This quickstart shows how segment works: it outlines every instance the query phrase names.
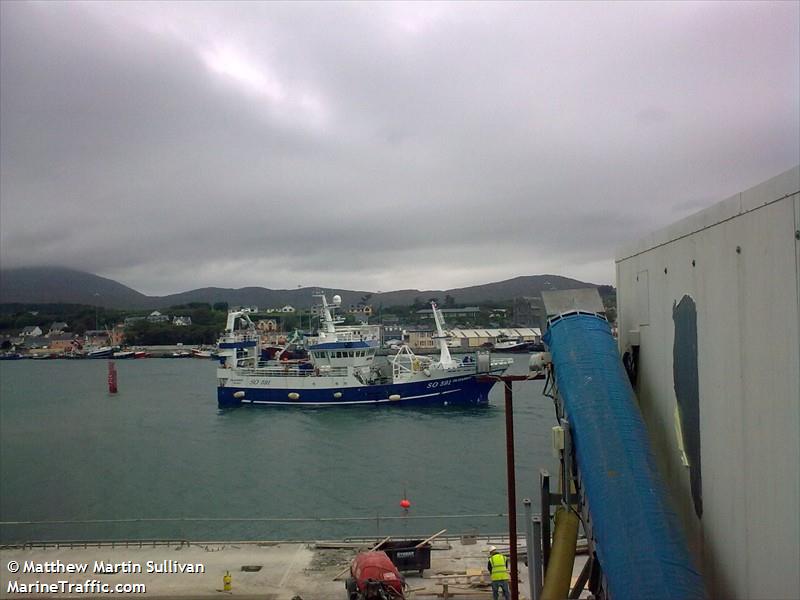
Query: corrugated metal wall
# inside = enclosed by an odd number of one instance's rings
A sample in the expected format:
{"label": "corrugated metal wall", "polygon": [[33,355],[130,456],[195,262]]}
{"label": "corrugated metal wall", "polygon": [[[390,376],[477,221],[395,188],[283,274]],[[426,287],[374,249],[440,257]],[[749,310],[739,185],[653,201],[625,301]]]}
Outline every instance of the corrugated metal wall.
{"label": "corrugated metal wall", "polygon": [[[739,598],[797,598],[800,591],[800,329],[800,166],[673,225],[619,251],[617,258],[618,311],[620,352],[624,352],[638,336],[640,343],[637,395],[663,475],[687,532],[689,543],[705,573],[712,597]],[[677,400],[674,352],[680,358],[691,351],[682,332],[676,341],[677,305],[688,296],[683,306],[696,313],[697,383],[699,402],[699,462],[688,467],[683,464],[675,427]],[[701,512],[691,490],[692,468],[700,478]],[[683,439],[691,435],[684,421]]]}

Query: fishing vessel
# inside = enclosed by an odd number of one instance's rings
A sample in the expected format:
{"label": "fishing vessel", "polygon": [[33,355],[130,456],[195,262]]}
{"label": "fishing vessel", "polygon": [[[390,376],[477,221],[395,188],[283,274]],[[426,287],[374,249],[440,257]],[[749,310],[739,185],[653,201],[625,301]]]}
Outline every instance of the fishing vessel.
{"label": "fishing vessel", "polygon": [[225,331],[219,341],[218,403],[221,407],[236,406],[241,404],[323,406],[378,404],[427,405],[478,405],[487,403],[489,391],[495,382],[489,376],[502,374],[512,363],[513,359],[493,359],[484,351],[457,360],[450,355],[441,315],[436,304],[432,303],[440,352],[438,357],[417,356],[404,344],[387,363],[380,366],[375,359],[380,340],[379,326],[369,325],[344,326],[332,315],[342,302],[340,296],[334,296],[329,305],[324,294],[315,294],[321,301],[322,322],[319,332],[306,340],[308,360],[283,360],[261,361],[259,347],[259,334],[246,311],[231,311],[228,316]]}

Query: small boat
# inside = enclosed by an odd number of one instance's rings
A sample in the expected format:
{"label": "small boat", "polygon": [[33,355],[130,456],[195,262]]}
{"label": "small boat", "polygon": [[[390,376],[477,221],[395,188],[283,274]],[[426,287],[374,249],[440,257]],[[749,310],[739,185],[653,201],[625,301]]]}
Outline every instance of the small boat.
{"label": "small boat", "polygon": [[135,352],[134,350],[134,359],[139,359],[148,358],[151,356],[148,352],[140,350],[136,350]]}
{"label": "small boat", "polygon": [[191,352],[187,351],[176,351],[171,354],[172,359],[173,358],[190,358],[194,355]]}
{"label": "small boat", "polygon": [[86,354],[86,358],[98,359],[113,358],[114,348],[109,346],[87,349]]}
{"label": "small boat", "polygon": [[0,354],[0,360],[20,360],[24,358],[22,354],[14,352],[5,352]]}
{"label": "small boat", "polygon": [[220,366],[217,370],[218,390],[218,403],[221,407],[236,406],[245,403],[258,405],[331,406],[370,404],[424,405],[434,406],[487,404],[489,392],[495,382],[489,375],[500,375],[513,363],[512,359],[493,359],[485,352],[455,360],[450,354],[440,312],[435,303],[431,304],[436,322],[440,353],[438,358],[415,355],[408,346],[402,345],[386,366],[378,366],[374,360],[380,339],[378,327],[368,325],[340,326],[341,320],[333,320],[333,311],[341,305],[341,297],[334,296],[332,305],[328,304],[324,294],[316,294],[321,300],[323,322],[320,331],[306,340],[308,359],[299,361],[261,360],[259,349],[260,339],[258,332],[245,311],[229,312],[225,331],[218,342]]}
{"label": "small boat", "polygon": [[113,352],[113,358],[119,360],[128,359],[132,359],[136,358],[134,351],[120,351],[116,352]]}
{"label": "small boat", "polygon": [[494,344],[494,351],[499,352],[527,352],[531,349],[532,343],[526,341],[522,338],[516,338],[504,337],[500,336]]}

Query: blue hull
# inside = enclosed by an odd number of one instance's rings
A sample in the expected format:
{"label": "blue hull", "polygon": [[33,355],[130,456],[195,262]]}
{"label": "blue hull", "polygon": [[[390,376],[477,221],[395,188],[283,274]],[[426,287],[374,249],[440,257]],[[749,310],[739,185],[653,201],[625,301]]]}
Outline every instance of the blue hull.
{"label": "blue hull", "polygon": [[[337,406],[375,404],[443,406],[454,405],[484,405],[488,403],[488,395],[495,381],[478,381],[475,375],[463,376],[448,379],[430,380],[396,384],[383,384],[354,387],[317,388],[313,389],[233,387],[218,387],[218,403],[220,407],[231,407],[243,404],[264,405],[315,406]],[[295,401],[287,397],[292,392],[299,396]],[[237,393],[244,393],[243,397],[233,397]],[[401,396],[393,401],[389,396]],[[333,396],[337,393],[341,394],[338,399]]]}

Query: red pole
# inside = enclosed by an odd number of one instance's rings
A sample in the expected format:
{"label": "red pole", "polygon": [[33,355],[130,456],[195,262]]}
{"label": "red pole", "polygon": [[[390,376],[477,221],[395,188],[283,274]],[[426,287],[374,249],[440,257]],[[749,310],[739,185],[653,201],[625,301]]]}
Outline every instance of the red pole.
{"label": "red pole", "polygon": [[514,444],[512,380],[504,380],[505,394],[505,414],[506,436],[507,469],[508,505],[509,534],[510,542],[510,554],[509,558],[511,570],[511,600],[519,600],[518,581],[517,548],[517,534],[515,472]]}
{"label": "red pole", "polygon": [[117,393],[117,373],[115,367],[114,361],[108,361],[108,383],[109,393],[113,394]]}

